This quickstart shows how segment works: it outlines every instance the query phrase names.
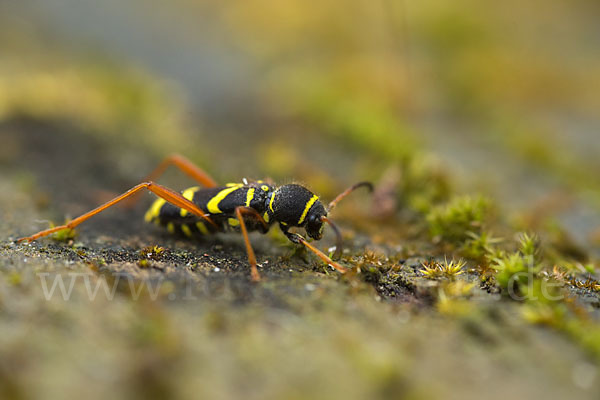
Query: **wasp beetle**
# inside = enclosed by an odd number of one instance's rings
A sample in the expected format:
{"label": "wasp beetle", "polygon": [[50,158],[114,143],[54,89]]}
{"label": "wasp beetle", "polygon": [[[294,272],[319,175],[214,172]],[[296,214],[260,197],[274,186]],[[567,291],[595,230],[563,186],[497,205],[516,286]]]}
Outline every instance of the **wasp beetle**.
{"label": "wasp beetle", "polygon": [[[308,237],[317,240],[322,239],[325,222],[332,227],[337,237],[334,259],[341,254],[341,234],[335,224],[328,218],[328,214],[340,200],[357,188],[364,186],[372,191],[372,184],[368,182],[357,183],[340,194],[325,207],[316,195],[303,186],[296,184],[287,184],[278,187],[263,181],[234,183],[219,187],[208,174],[181,155],[172,155],[163,161],[143,182],[95,209],[78,217],[63,225],[44,230],[30,236],[18,239],[18,242],[35,240],[64,229],[71,229],[100,212],[124,200],[133,201],[142,190],[147,189],[159,197],[145,214],[146,221],[164,226],[172,233],[181,233],[189,237],[193,237],[231,230],[240,231],[244,238],[251,271],[251,279],[257,282],[260,278],[257,268],[256,258],[248,237],[248,231],[267,232],[272,224],[277,223],[288,239],[294,243],[303,245],[329,265],[342,273],[348,270],[311,245],[302,235],[288,231],[293,227],[304,228]],[[175,166],[202,185],[184,190],[181,194],[154,182],[170,164]]]}

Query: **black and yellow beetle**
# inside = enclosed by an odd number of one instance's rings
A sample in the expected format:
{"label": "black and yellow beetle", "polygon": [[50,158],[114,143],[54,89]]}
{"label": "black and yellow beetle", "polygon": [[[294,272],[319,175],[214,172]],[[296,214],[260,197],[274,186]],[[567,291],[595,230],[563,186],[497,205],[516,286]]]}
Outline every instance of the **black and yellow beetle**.
{"label": "black and yellow beetle", "polygon": [[[256,259],[248,237],[248,232],[256,230],[266,234],[272,224],[278,223],[284,234],[294,243],[303,245],[313,252],[325,262],[341,272],[346,272],[346,268],[331,259],[309,243],[302,235],[288,231],[293,227],[304,228],[308,236],[319,241],[323,234],[324,223],[328,223],[334,230],[337,236],[336,255],[341,255],[341,236],[339,230],[327,216],[336,203],[357,188],[364,186],[372,190],[372,185],[367,182],[361,182],[352,186],[338,196],[325,208],[317,196],[303,186],[296,184],[289,184],[277,187],[262,181],[236,183],[218,187],[213,179],[202,170],[181,155],[172,155],[163,161],[147,179],[121,195],[64,225],[54,227],[20,239],[18,241],[31,241],[64,229],[71,229],[100,212],[126,199],[133,199],[141,190],[146,189],[154,193],[159,197],[145,214],[146,221],[165,226],[171,233],[181,233],[189,237],[200,236],[230,230],[241,231],[244,238],[251,270],[251,279],[257,282],[260,278],[256,264]],[[188,188],[180,194],[153,181],[170,165],[174,165],[205,187]]]}

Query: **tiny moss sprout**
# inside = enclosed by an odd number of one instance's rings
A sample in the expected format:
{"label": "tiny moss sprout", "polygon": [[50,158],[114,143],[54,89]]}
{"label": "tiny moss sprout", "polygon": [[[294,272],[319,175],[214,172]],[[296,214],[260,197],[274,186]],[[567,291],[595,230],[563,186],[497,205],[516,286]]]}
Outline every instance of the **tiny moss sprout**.
{"label": "tiny moss sprout", "polygon": [[158,261],[161,259],[165,252],[165,248],[155,245],[153,246],[148,246],[142,249],[139,253],[139,254],[142,259]]}
{"label": "tiny moss sprout", "polygon": [[[52,234],[52,239],[58,242],[68,242],[76,238],[77,234],[77,230],[70,228],[66,228],[68,229],[63,229],[56,232]],[[55,224],[51,223],[50,226],[52,228],[56,226]],[[65,221],[66,224],[69,221]]]}
{"label": "tiny moss sprout", "polygon": [[503,241],[503,239],[494,237],[490,232],[484,231],[480,233],[469,232],[465,233],[468,238],[461,249],[463,256],[473,260],[481,261],[485,261],[488,255],[493,253],[495,250],[495,246]]}
{"label": "tiny moss sprout", "polygon": [[443,262],[434,261],[422,263],[422,267],[424,267],[420,271],[423,275],[429,279],[435,279],[443,277],[452,279],[462,274],[466,271],[462,268],[466,265],[466,262],[462,260],[454,260],[448,261],[446,258]]}

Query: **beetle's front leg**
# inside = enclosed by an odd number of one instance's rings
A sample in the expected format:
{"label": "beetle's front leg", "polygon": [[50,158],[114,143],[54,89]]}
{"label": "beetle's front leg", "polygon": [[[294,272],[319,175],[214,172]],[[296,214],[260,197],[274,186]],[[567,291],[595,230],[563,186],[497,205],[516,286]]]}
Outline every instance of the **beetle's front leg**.
{"label": "beetle's front leg", "polygon": [[288,231],[285,226],[280,225],[283,232],[290,241],[296,244],[302,244],[320,258],[326,263],[342,273],[348,272],[347,268],[332,260],[326,255],[308,242],[304,237],[296,233],[292,233]]}
{"label": "beetle's front leg", "polygon": [[298,244],[302,244],[302,241],[305,240],[300,234],[289,232],[288,227],[280,225],[280,227],[285,236],[293,243]]}

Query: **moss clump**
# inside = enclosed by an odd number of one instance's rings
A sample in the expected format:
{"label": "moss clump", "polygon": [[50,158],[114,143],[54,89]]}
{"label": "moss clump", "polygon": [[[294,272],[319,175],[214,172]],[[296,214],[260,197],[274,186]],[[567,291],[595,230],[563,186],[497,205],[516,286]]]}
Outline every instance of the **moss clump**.
{"label": "moss clump", "polygon": [[570,270],[566,270],[558,266],[554,266],[552,272],[544,272],[545,277],[549,279],[553,279],[565,285],[568,285],[575,288],[593,291],[600,291],[600,282],[594,279],[589,276],[585,279],[576,276],[572,269]]}
{"label": "moss clump", "polygon": [[165,251],[166,250],[162,247],[155,245],[153,246],[148,246],[142,249],[139,253],[140,258],[144,259],[157,261],[161,260],[164,255]]}
{"label": "moss clump", "polygon": [[491,209],[491,203],[487,198],[480,196],[475,197],[465,196],[459,196],[453,198],[446,204],[434,207],[426,216],[429,227],[429,233],[434,238],[444,240],[456,244],[465,241],[469,236],[469,231],[477,234],[481,232],[485,221],[488,220]]}
{"label": "moss clump", "polygon": [[465,242],[461,250],[462,255],[468,258],[485,264],[488,256],[489,255],[494,253],[496,245],[504,240],[500,238],[495,238],[490,232],[484,231],[478,234],[473,232],[467,232],[468,239]]}
{"label": "moss clump", "polygon": [[517,252],[506,254],[500,250],[491,261],[491,267],[497,271],[496,280],[498,284],[503,290],[507,290],[511,293],[523,293],[525,286],[529,284],[536,276],[541,269],[540,250],[538,236],[522,233],[519,238],[519,246]]}
{"label": "moss clump", "polygon": [[423,269],[419,270],[424,276],[430,279],[434,279],[442,277],[453,279],[465,272],[463,268],[467,263],[462,260],[457,261],[453,260],[449,261],[446,258],[443,262],[434,261],[430,262],[422,263]]}
{"label": "moss clump", "polygon": [[159,261],[163,259],[166,250],[162,247],[155,245],[153,246],[148,246],[139,251],[139,255],[140,259],[138,260],[137,264],[139,268],[145,269],[153,267],[152,261]]}
{"label": "moss clump", "polygon": [[527,285],[532,272],[531,267],[519,253],[512,253],[493,261],[493,266],[498,272],[496,276],[496,281],[502,289],[512,291],[520,291],[520,288]]}
{"label": "moss clump", "polygon": [[536,234],[521,233],[519,236],[519,253],[526,259],[532,263],[540,263],[540,244],[539,239]]}
{"label": "moss clump", "polygon": [[590,277],[588,277],[585,279],[571,278],[573,279],[569,280],[569,284],[576,288],[589,290],[592,291],[600,291],[600,282]]}
{"label": "moss clump", "polygon": [[[58,242],[69,242],[75,239],[77,235],[77,231],[74,229],[70,228],[66,228],[58,231],[51,235],[52,239]],[[51,227],[55,227],[55,225],[51,223]]]}

